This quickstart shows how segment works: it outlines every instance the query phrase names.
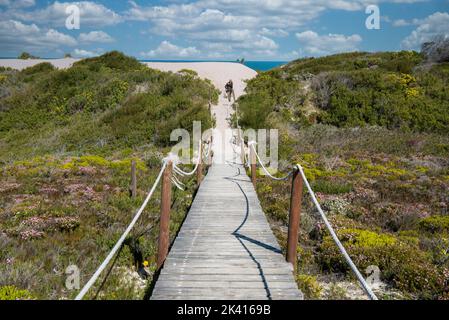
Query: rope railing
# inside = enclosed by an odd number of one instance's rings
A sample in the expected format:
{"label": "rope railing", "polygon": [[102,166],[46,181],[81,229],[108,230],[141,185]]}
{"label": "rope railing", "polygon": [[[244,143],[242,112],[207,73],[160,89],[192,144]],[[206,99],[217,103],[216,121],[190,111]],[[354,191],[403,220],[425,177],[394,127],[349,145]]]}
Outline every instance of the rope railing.
{"label": "rope railing", "polygon": [[[160,227],[159,238],[158,259],[157,266],[159,269],[165,260],[168,250],[168,229],[171,194],[171,184],[179,189],[184,190],[185,185],[180,181],[176,174],[183,176],[190,176],[197,173],[198,186],[200,184],[202,176],[202,162],[203,158],[202,145],[202,141],[200,140],[198,154],[195,168],[190,172],[186,172],[180,169],[177,165],[177,157],[170,155],[164,159],[161,169],[155,181],[141,206],[136,213],[128,226],[109,253],[94,273],[75,298],[75,300],[82,300],[114,257],[118,254],[129,234],[139,219],[148,204],[161,180],[162,180],[161,201],[161,215],[159,219]],[[206,156],[208,159],[212,154],[209,145],[209,150]]]}
{"label": "rope railing", "polygon": [[290,177],[293,173],[293,171],[292,171],[283,177],[276,177],[271,174],[265,166],[261,160],[260,156],[258,154],[255,149],[255,142],[249,143],[250,147],[251,148],[252,148],[255,154],[258,161],[266,175],[270,177],[273,180],[280,181],[284,181],[290,178]]}
{"label": "rope railing", "polygon": [[144,201],[142,205],[137,212],[125,231],[119,239],[108,255],[79,293],[74,300],[82,300],[85,295],[93,285],[112,259],[117,252],[123,244],[126,238],[140,217],[143,211],[147,205],[158,185],[164,172],[167,165],[167,161],[164,161],[161,169],[157,177],[155,182],[152,187]]}
{"label": "rope railing", "polygon": [[342,244],[333,228],[322,209],[313,191],[307,178],[301,165],[297,164],[296,166],[299,171],[311,197],[313,202],[326,226],[333,240],[336,244],[340,251],[343,256],[353,272],[356,276],[364,290],[371,300],[378,300],[377,296],[374,293],[350,257],[346,250]]}
{"label": "rope railing", "polygon": [[304,183],[310,195],[312,200],[333,240],[359,282],[368,297],[372,300],[379,300],[354,263],[344,247],[322,209],[308,180],[301,165],[296,164],[293,170],[285,176],[281,178],[274,177],[267,169],[261,160],[255,148],[256,143],[253,141],[248,142],[250,154],[249,160],[251,167],[251,174],[253,183],[255,184],[255,178],[256,160],[269,178],[279,181],[284,181],[293,175],[292,182],[292,189],[290,209],[288,242],[287,255],[287,260],[296,266],[297,255],[296,251],[298,240],[299,218],[301,209],[302,183]]}
{"label": "rope railing", "polygon": [[177,166],[176,161],[173,166],[174,171],[182,176],[190,176],[196,173],[202,160],[201,151],[202,151],[201,140],[199,143],[199,151],[197,156],[197,160],[195,166],[193,170],[189,172],[184,171]]}

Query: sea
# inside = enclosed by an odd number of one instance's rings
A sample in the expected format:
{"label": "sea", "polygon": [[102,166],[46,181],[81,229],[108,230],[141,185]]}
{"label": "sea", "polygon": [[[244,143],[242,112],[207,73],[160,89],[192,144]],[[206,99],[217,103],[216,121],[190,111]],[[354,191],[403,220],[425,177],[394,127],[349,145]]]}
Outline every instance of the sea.
{"label": "sea", "polygon": [[[288,63],[287,61],[244,61],[244,65],[256,71],[267,71]],[[176,63],[176,62],[180,63],[193,62],[227,62],[240,63],[235,61],[215,60],[139,60],[145,62],[171,62]],[[11,57],[0,57],[0,59],[16,59]],[[41,58],[46,59],[51,60],[50,58]]]}
{"label": "sea", "polygon": [[[256,71],[267,71],[288,63],[289,62],[283,61],[245,61],[244,64],[245,65],[250,68]],[[230,62],[239,63],[235,61],[229,61],[207,60],[140,60],[143,62],[171,62],[176,63],[176,62],[180,63],[199,62]]]}

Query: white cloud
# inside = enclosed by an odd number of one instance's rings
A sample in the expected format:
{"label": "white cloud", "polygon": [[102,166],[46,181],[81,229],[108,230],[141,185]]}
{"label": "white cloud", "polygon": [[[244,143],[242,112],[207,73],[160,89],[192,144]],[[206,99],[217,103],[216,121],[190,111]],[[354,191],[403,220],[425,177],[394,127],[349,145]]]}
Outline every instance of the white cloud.
{"label": "white cloud", "polygon": [[400,19],[393,21],[393,26],[398,27],[404,27],[408,26],[417,25],[421,24],[423,21],[422,19],[413,19],[411,20]]}
{"label": "white cloud", "polygon": [[72,53],[72,54],[74,57],[85,58],[97,56],[101,54],[103,50],[99,49],[91,51],[76,48]]}
{"label": "white cloud", "polygon": [[173,44],[168,41],[162,41],[157,48],[148,52],[143,52],[140,54],[142,57],[153,58],[190,58],[198,55],[201,52],[194,47],[188,47],[184,48]]}
{"label": "white cloud", "polygon": [[80,10],[81,24],[81,28],[88,26],[105,26],[117,24],[123,20],[120,15],[100,4],[90,1],[68,2],[59,2],[57,1],[52,4],[42,9],[38,9],[29,11],[20,11],[14,10],[4,13],[3,16],[8,16],[16,20],[32,22],[57,27],[65,27],[65,22],[68,16],[66,13],[67,6],[72,5],[78,6]]}
{"label": "white cloud", "polygon": [[5,6],[9,8],[22,8],[31,7],[35,5],[35,0],[0,0],[0,6]]}
{"label": "white cloud", "polygon": [[281,54],[279,57],[281,60],[288,61],[294,60],[300,58],[302,56],[301,51],[301,50],[294,50],[287,53]]}
{"label": "white cloud", "polygon": [[309,30],[301,33],[296,33],[296,37],[300,42],[303,46],[304,52],[313,56],[324,55],[342,52],[355,51],[362,40],[361,36],[356,34],[348,36],[337,34],[320,35],[313,31]]}
{"label": "white cloud", "polygon": [[449,36],[449,14],[445,12],[437,12],[420,21],[419,26],[407,37],[403,40],[401,44],[402,48],[407,49],[419,49],[422,44],[430,40],[434,37],[438,35],[442,35]]}
{"label": "white cloud", "polygon": [[264,27],[260,32],[261,35],[276,37],[286,37],[290,34],[288,32],[282,29],[269,29]]}
{"label": "white cloud", "polygon": [[34,24],[28,25],[19,21],[11,20],[0,21],[0,42],[4,50],[12,52],[13,51],[40,51],[58,48],[62,46],[75,46],[77,43],[76,39],[53,29],[42,29]]}
{"label": "white cloud", "polygon": [[[124,14],[124,18],[128,20],[146,21],[150,23],[149,33],[160,36],[188,39],[203,50],[210,43],[226,43],[230,49],[225,52],[221,51],[220,55],[231,52],[241,55],[240,49],[246,49],[252,57],[269,49],[270,53],[277,50],[278,44],[270,38],[285,37],[317,19],[320,15],[329,10],[361,11],[362,15],[367,5],[386,3],[415,3],[429,0],[244,0],[200,0],[196,1],[170,1],[166,4],[140,6],[131,0],[131,8]],[[349,47],[352,51],[355,44],[359,42],[357,37],[349,38]],[[341,38],[329,37],[343,49],[344,45],[337,42]],[[264,49],[261,45],[268,45]]]}
{"label": "white cloud", "polygon": [[79,41],[85,43],[110,43],[115,41],[111,36],[106,33],[102,31],[92,31],[88,33],[81,33],[78,38]]}
{"label": "white cloud", "polygon": [[[70,2],[66,0],[59,0],[43,8],[20,9],[8,7],[4,11],[0,10],[0,21],[9,19],[56,28],[63,28],[67,17],[65,10],[68,5],[74,4],[80,6],[81,16],[81,28],[88,27],[98,27],[117,24],[126,21],[142,21],[148,24],[148,30],[146,34],[160,36],[164,36],[174,43],[178,39],[184,39],[188,41],[190,48],[203,52],[205,56],[240,56],[245,52],[247,58],[260,58],[267,54],[272,54],[280,51],[277,41],[300,30],[307,30],[306,26],[330,10],[359,11],[362,16],[366,6],[372,4],[395,3],[411,4],[431,0],[244,0],[181,0],[159,1],[157,5],[148,4],[140,5],[133,1],[128,1],[129,9],[119,14],[105,5],[91,1],[82,1]],[[9,4],[21,2],[34,2],[34,0],[0,0],[0,4]],[[310,46],[310,50],[329,51],[320,49],[321,45]],[[357,43],[356,39],[350,39],[351,49]],[[78,40],[88,43],[82,37]],[[217,49],[210,49],[213,45]],[[140,3],[146,2],[135,0]]]}
{"label": "white cloud", "polygon": [[[364,10],[367,5],[385,3],[415,3],[429,0],[248,0],[244,1],[238,0],[200,0],[194,2],[178,4],[174,1],[169,5],[147,6],[140,6],[133,2],[131,7],[126,14],[126,18],[132,20],[151,21],[158,28],[169,31],[173,27],[180,25],[200,26],[205,24],[210,27],[219,26],[238,26],[244,28],[257,27],[260,31],[263,27],[273,29],[282,29],[300,26],[313,20],[326,10],[334,9],[338,10],[355,11]],[[165,22],[169,23],[164,26]]]}
{"label": "white cloud", "polygon": [[410,24],[410,22],[409,22],[404,19],[398,19],[393,22],[393,26],[398,27],[402,27],[411,25]]}

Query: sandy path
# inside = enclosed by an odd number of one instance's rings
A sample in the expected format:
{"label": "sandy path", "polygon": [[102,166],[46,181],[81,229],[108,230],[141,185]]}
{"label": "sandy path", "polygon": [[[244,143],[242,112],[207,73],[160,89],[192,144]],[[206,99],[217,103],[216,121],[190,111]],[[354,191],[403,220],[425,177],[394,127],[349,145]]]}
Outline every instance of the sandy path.
{"label": "sandy path", "polygon": [[219,98],[219,103],[211,108],[216,120],[216,127],[214,131],[214,142],[213,146],[214,154],[214,163],[222,164],[228,162],[240,162],[238,155],[233,150],[237,147],[231,143],[232,136],[229,130],[230,128],[229,119],[232,113],[232,102],[230,103],[224,97],[224,85],[231,79],[233,80],[236,99],[243,94],[246,86],[245,80],[250,79],[256,76],[257,72],[241,64],[236,63],[218,62],[182,63],[156,63],[150,62],[145,64],[152,68],[164,71],[169,71],[176,72],[185,69],[195,70],[201,78],[210,79],[212,82],[222,93]]}

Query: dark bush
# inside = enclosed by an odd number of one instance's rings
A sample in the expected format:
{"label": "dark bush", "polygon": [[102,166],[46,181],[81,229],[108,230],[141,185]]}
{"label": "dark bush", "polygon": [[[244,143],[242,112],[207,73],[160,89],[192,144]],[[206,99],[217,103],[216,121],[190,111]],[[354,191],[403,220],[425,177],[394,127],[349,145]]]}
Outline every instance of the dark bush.
{"label": "dark bush", "polygon": [[106,67],[111,69],[118,70],[127,71],[140,70],[144,68],[144,65],[134,58],[127,56],[120,52],[116,51],[112,51],[98,57],[90,58],[79,61],[74,64],[76,65],[83,66],[87,66],[89,69],[97,71],[102,67]]}
{"label": "dark bush", "polygon": [[51,71],[55,70],[55,68],[52,64],[47,62],[42,62],[44,63],[40,63],[31,67],[29,67],[21,71],[22,74],[27,76],[32,75],[39,73],[47,73]]}

